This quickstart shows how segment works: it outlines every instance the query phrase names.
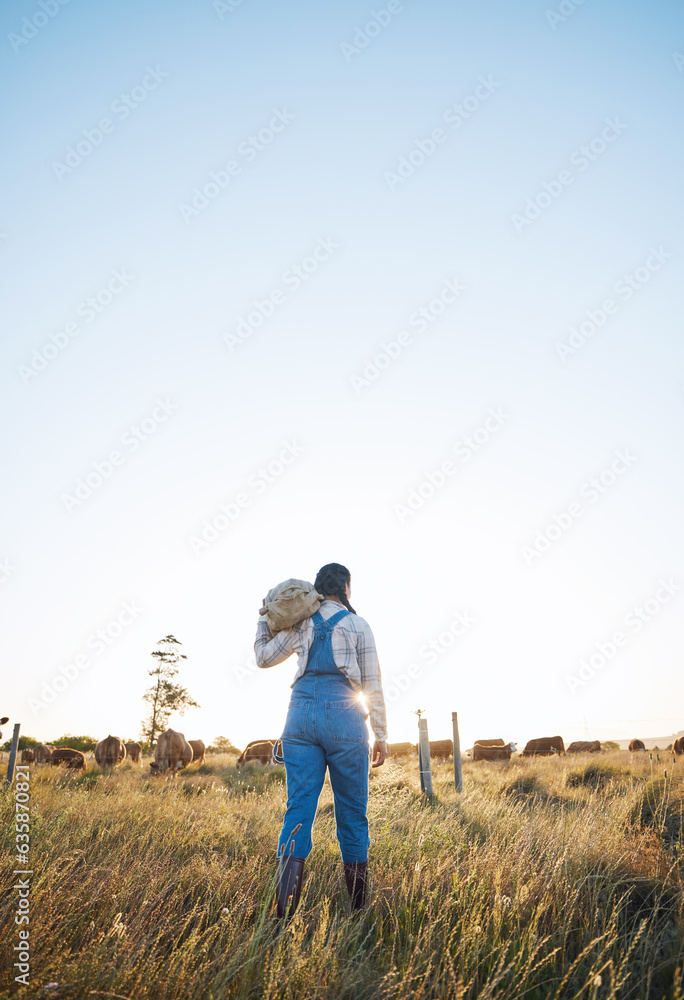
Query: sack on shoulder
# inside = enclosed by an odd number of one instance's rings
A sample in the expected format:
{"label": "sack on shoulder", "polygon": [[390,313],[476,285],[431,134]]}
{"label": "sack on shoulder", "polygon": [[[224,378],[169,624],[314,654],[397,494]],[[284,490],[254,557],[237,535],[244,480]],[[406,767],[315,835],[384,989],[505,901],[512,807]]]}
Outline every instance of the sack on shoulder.
{"label": "sack on shoulder", "polygon": [[304,619],[312,616],[320,608],[322,597],[309,582],[295,579],[288,579],[270,590],[267,595],[265,605],[259,611],[260,615],[265,615],[270,630],[273,636],[280,631],[291,627]]}

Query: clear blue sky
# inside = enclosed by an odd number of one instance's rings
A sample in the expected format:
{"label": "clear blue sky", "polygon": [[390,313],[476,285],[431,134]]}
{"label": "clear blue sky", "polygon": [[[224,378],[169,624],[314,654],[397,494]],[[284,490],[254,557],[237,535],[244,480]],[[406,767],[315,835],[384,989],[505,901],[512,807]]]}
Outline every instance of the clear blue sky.
{"label": "clear blue sky", "polygon": [[[458,709],[465,745],[478,737],[661,735],[683,728],[684,548],[682,536],[684,369],[681,322],[684,27],[678,5],[589,0],[560,21],[558,4],[428,0],[383,4],[161,3],[11,0],[0,14],[5,85],[2,238],[7,328],[2,347],[4,509],[0,547],[4,674],[2,711],[38,739],[70,733],[137,735],[151,651],[161,636],[175,634],[189,656],[181,678],[203,707],[171,722],[190,738],[226,735],[238,743],[280,733],[295,663],[257,673],[250,656],[258,609],[266,590],[288,576],[312,579],[322,563],[340,560],[352,571],[353,602],[374,630],[389,692],[390,739],[413,738],[416,708],[426,709],[432,735],[449,736],[451,711]],[[35,705],[62,667],[68,677],[48,706]],[[459,613],[475,621],[451,643],[449,628]],[[193,542],[218,515],[221,528],[205,546]],[[600,667],[577,682],[580,660],[593,655]]]}

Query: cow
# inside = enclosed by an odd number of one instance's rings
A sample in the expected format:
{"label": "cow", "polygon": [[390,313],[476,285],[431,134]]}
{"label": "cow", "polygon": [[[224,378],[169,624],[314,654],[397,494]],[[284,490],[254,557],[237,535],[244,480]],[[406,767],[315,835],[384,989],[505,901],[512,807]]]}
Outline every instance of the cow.
{"label": "cow", "polygon": [[565,752],[564,742],[560,736],[539,738],[528,741],[521,755],[522,757],[533,756],[549,756],[555,754],[563,755]]}
{"label": "cow", "polygon": [[244,764],[253,761],[257,761],[265,765],[271,763],[273,759],[273,751],[276,740],[258,740],[250,742],[236,762],[236,767],[240,767]]}
{"label": "cow", "polygon": [[675,754],[679,755],[684,753],[684,737],[679,737],[674,741],[672,749]]}
{"label": "cow", "polygon": [[516,744],[513,742],[504,745],[503,740],[499,741],[476,741],[471,751],[467,751],[472,757],[473,761],[483,760],[498,761],[504,760],[508,761],[517,748]]}
{"label": "cow", "polygon": [[192,749],[192,764],[196,763],[201,764],[205,763],[205,754],[206,748],[204,742],[201,740],[187,740]]}
{"label": "cow", "polygon": [[596,740],[594,741],[573,741],[567,748],[567,753],[596,752],[602,751],[600,741]]}
{"label": "cow", "polygon": [[34,763],[35,761],[35,752],[30,749],[23,749],[21,756],[21,764]]}
{"label": "cow", "polygon": [[643,741],[639,739],[632,739],[629,744],[629,751],[645,751],[645,745]]}
{"label": "cow", "polygon": [[401,743],[388,744],[387,751],[388,756],[407,756],[415,752],[417,748],[416,745],[409,742],[403,742]]}
{"label": "cow", "polygon": [[58,747],[53,752],[51,756],[51,763],[54,765],[65,763],[67,767],[77,769],[85,769],[85,755],[80,751],[65,747]]}
{"label": "cow", "polygon": [[155,760],[149,764],[153,774],[163,774],[170,770],[174,773],[192,762],[193,754],[192,748],[185,738],[184,734],[169,729],[159,735],[155,749]]}
{"label": "cow", "polygon": [[453,753],[453,740],[441,740],[439,741],[431,741],[429,745],[430,747],[430,756],[431,758],[447,760]]}
{"label": "cow", "polygon": [[133,742],[126,742],[125,744],[126,752],[126,756],[134,763],[140,762],[141,748],[140,744]]}
{"label": "cow", "polygon": [[36,763],[51,763],[52,754],[55,748],[44,744],[39,744],[33,749]]}
{"label": "cow", "polygon": [[95,749],[95,757],[97,764],[101,767],[112,767],[121,762],[126,756],[126,747],[122,740],[117,737],[110,735],[98,743]]}
{"label": "cow", "polygon": [[500,759],[495,756],[483,754],[477,757],[473,757],[475,748],[489,749],[492,748],[500,748],[502,749],[507,746],[502,738],[498,738],[496,739],[480,739],[476,740],[472,748],[466,751],[466,755],[474,759]]}

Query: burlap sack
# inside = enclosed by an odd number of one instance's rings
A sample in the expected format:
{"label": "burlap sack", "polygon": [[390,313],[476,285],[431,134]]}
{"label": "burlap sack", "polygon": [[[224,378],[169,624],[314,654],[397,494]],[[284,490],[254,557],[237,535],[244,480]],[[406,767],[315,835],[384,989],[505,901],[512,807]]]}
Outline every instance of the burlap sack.
{"label": "burlap sack", "polygon": [[260,615],[265,615],[270,631],[272,635],[297,623],[304,619],[312,616],[320,607],[322,600],[321,595],[316,592],[312,584],[306,581],[294,579],[288,579],[270,590],[266,598],[266,604],[259,611]]}

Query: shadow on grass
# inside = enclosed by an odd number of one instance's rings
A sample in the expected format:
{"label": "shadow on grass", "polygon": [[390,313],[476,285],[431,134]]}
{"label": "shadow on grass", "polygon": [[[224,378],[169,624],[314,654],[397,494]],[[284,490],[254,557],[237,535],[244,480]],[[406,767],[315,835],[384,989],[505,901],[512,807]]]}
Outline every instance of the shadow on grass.
{"label": "shadow on grass", "polygon": [[531,808],[540,805],[551,807],[557,807],[573,811],[583,807],[585,804],[575,799],[567,798],[549,793],[535,775],[524,775],[516,778],[504,788],[504,794],[516,804],[520,804],[527,808]]}

